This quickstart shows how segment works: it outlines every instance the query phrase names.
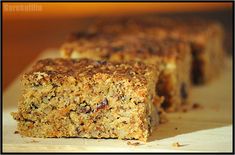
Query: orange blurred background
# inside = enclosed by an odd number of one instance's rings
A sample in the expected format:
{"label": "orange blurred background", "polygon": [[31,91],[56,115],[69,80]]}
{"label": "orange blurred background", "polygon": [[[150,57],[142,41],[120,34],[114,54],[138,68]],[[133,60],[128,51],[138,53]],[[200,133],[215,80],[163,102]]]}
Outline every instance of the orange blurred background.
{"label": "orange blurred background", "polygon": [[81,2],[77,3],[73,2],[68,3],[64,2],[58,2],[54,3],[46,2],[29,3],[25,2],[24,3],[20,2],[3,2],[2,8],[3,22],[3,36],[2,40],[3,52],[3,90],[22,72],[22,70],[37,57],[39,53],[48,48],[58,48],[69,33],[78,29],[82,21],[79,19],[90,16],[109,16],[130,15],[134,15],[144,13],[178,13],[185,14],[206,12],[213,16],[213,12],[226,12],[226,10],[232,10],[232,2],[206,2],[201,3],[197,2],[166,2],[142,3],[138,2],[132,3],[120,3],[122,2],[114,3],[89,3]]}
{"label": "orange blurred background", "polygon": [[[59,18],[68,17],[81,17],[93,15],[114,15],[131,14],[135,14],[143,12],[182,12],[182,11],[186,12],[191,11],[189,12],[196,11],[208,11],[222,9],[232,7],[231,3],[226,3],[216,2],[212,3],[208,2],[206,3],[190,2],[177,2],[173,3],[165,2],[150,2],[146,3],[132,2],[121,3],[121,2],[112,3],[108,2],[100,3],[89,3],[81,2],[83,3],[70,2],[72,3],[61,2],[53,3],[55,2],[39,3],[41,2],[35,3],[24,3],[3,3],[3,13],[5,19],[16,18],[48,18],[55,17]],[[35,9],[35,11],[30,11],[30,13],[26,11],[17,11],[17,13],[11,12],[7,10],[11,7],[27,6]]]}

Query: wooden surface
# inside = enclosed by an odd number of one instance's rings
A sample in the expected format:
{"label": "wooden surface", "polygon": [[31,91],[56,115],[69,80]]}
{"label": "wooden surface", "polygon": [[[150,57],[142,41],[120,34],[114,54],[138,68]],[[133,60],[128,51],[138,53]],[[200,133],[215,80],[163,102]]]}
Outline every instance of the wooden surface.
{"label": "wooden surface", "polygon": [[[23,137],[13,132],[16,130],[16,123],[10,115],[10,112],[17,110],[17,101],[20,94],[20,87],[18,77],[12,84],[3,94],[3,152],[53,152],[57,151],[62,152],[104,152],[108,151],[113,152],[169,152],[188,151],[193,152],[197,151],[222,152],[232,152],[232,64],[231,60],[228,60],[225,67],[224,72],[222,75],[207,85],[206,86],[194,87],[192,91],[192,101],[202,104],[203,108],[196,109],[189,112],[181,112],[169,114],[169,122],[165,124],[161,124],[145,144],[141,142],[136,146],[127,144],[128,141],[112,139],[94,139],[72,138],[58,138],[60,139],[52,138],[46,139]],[[58,57],[58,52],[54,51],[46,51],[39,57]],[[177,142],[182,145],[179,147],[174,147],[173,144]]]}

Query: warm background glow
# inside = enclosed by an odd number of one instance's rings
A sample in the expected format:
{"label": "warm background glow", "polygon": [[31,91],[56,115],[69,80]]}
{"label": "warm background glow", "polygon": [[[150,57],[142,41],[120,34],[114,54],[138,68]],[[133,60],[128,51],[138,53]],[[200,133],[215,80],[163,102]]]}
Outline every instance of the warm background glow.
{"label": "warm background glow", "polygon": [[[60,17],[58,18],[65,17],[80,17],[96,15],[115,15],[132,14],[136,14],[146,12],[181,12],[204,11],[219,10],[233,7],[232,6],[232,3],[210,2],[205,2],[201,3],[197,2],[168,2],[157,2],[151,3],[153,2],[144,3],[136,2],[132,3],[128,2],[123,3],[119,2],[115,3],[114,2],[98,3],[84,3],[86,2],[78,3],[72,2],[68,3],[64,2],[50,3],[44,3],[40,2],[36,3],[10,3],[5,2],[3,5],[3,12],[4,18],[41,18]],[[16,13],[12,12],[6,11],[6,6],[15,5],[35,5],[33,4],[42,6],[42,11],[35,12],[31,11],[30,13],[22,11]]]}
{"label": "warm background glow", "polygon": [[[205,3],[197,2],[164,2],[145,3],[141,2],[129,3],[102,3],[75,3],[55,2],[57,3],[41,2],[34,3],[20,2],[2,2],[3,28],[2,42],[3,56],[3,88],[5,89],[39,54],[41,52],[49,48],[58,48],[62,43],[70,32],[76,31],[81,23],[79,19],[81,17],[96,16],[102,15],[109,16],[124,15],[129,15],[145,13],[180,13],[184,15],[186,14],[195,13],[203,18],[205,14],[224,20],[226,17],[230,20],[229,16],[232,9],[232,2],[209,2]],[[8,11],[9,7],[19,6],[22,5],[24,6],[29,5],[36,5],[41,7],[42,11]],[[226,25],[232,25],[231,23]]]}

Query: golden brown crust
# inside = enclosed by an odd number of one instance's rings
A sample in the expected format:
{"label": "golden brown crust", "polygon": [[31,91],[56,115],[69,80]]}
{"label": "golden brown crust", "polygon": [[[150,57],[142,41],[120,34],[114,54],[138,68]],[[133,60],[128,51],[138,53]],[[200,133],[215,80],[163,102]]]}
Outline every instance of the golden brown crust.
{"label": "golden brown crust", "polygon": [[[194,17],[177,17],[151,16],[147,16],[141,16],[122,18],[115,18],[111,19],[103,18],[92,19],[92,24],[87,24],[85,29],[83,29],[76,34],[74,34],[71,40],[64,44],[63,49],[63,55],[69,57],[77,52],[72,52],[77,49],[83,51],[83,46],[76,47],[73,41],[80,40],[90,40],[91,44],[95,42],[94,40],[101,40],[98,38],[105,38],[110,42],[110,38],[122,36],[126,36],[126,34],[130,34],[135,36],[139,33],[143,33],[147,36],[153,36],[156,38],[172,38],[178,40],[182,40],[188,42],[191,47],[192,55],[193,55],[192,80],[194,84],[202,84],[207,82],[211,79],[217,75],[217,71],[213,71],[213,68],[218,68],[218,71],[222,70],[221,64],[225,63],[224,62],[223,36],[224,34],[222,25],[216,21],[203,19]],[[96,50],[101,51],[99,55],[95,58],[108,59],[110,55],[107,51],[112,51],[112,48],[107,48],[101,46]],[[144,54],[136,54],[136,52],[130,52],[134,55],[138,55],[144,59],[145,59],[148,52],[144,52]],[[123,54],[119,53],[118,54],[121,58]],[[84,49],[88,49],[93,47],[86,47]],[[144,50],[144,47],[138,48]],[[164,51],[172,51],[167,49]],[[128,48],[129,51],[133,49]],[[90,57],[87,54],[86,57]]]}
{"label": "golden brown crust", "polygon": [[24,74],[23,78],[28,81],[35,82],[49,82],[53,80],[60,82],[63,82],[66,78],[71,77],[76,78],[74,79],[80,80],[84,77],[88,78],[93,76],[96,74],[103,74],[120,78],[134,79],[139,81],[144,84],[146,83],[146,79],[143,75],[150,73],[154,70],[159,72],[161,68],[157,68],[156,66],[152,65],[147,65],[143,63],[131,61],[127,63],[119,63],[103,61],[97,61],[84,58],[79,60],[73,59],[68,59],[59,58],[55,59],[48,59],[40,60],[35,64],[30,72]]}
{"label": "golden brown crust", "polygon": [[87,39],[81,39],[71,42],[64,44],[62,48],[63,54],[67,57],[71,57],[73,53],[88,53],[88,52],[96,54],[103,59],[109,60],[112,55],[119,55],[120,57],[126,55],[126,54],[131,55],[134,57],[147,58],[154,56],[170,58],[174,57],[178,57],[186,51],[181,49],[188,45],[187,42],[169,38],[162,39],[158,38],[153,35],[147,35],[143,33],[139,33],[134,35],[123,35],[116,37],[114,35],[112,39],[107,39],[101,36],[97,38]]}
{"label": "golden brown crust", "polygon": [[217,22],[212,20],[205,20],[200,18],[194,17],[186,18],[188,17],[175,17],[153,16],[143,16],[139,17],[130,17],[112,18],[114,19],[106,18],[98,18],[94,19],[82,29],[69,37],[69,41],[77,40],[83,38],[93,38],[98,37],[101,35],[110,36],[114,35],[116,36],[121,34],[130,33],[134,34],[138,32],[150,32],[150,34],[155,31],[160,35],[163,33],[158,33],[159,31],[163,31],[169,36],[176,36],[180,38],[185,38],[191,40],[191,39],[196,41],[198,35],[205,37],[209,35],[213,35],[213,33],[220,33],[221,29],[221,25]]}

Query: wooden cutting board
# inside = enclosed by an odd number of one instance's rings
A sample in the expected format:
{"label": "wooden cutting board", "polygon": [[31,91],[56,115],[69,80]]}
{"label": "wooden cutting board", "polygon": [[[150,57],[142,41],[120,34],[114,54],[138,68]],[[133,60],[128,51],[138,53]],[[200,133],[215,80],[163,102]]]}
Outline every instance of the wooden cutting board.
{"label": "wooden cutting board", "polygon": [[[17,110],[17,101],[19,97],[21,89],[19,83],[19,78],[17,78],[3,94],[3,152],[82,152],[150,152],[189,152],[205,151],[208,152],[232,152],[232,61],[228,59],[225,66],[222,75],[205,86],[198,86],[193,88],[192,93],[192,103],[198,103],[203,106],[187,112],[170,113],[168,116],[170,122],[163,124],[161,124],[154,132],[147,143],[127,140],[107,139],[96,139],[74,138],[50,138],[46,139],[36,138],[22,137],[18,134],[13,134],[16,130],[16,123],[10,115],[10,112]],[[40,58],[59,57],[58,51],[54,50],[48,50],[38,57]],[[176,147],[174,143],[178,143],[180,146]]]}

